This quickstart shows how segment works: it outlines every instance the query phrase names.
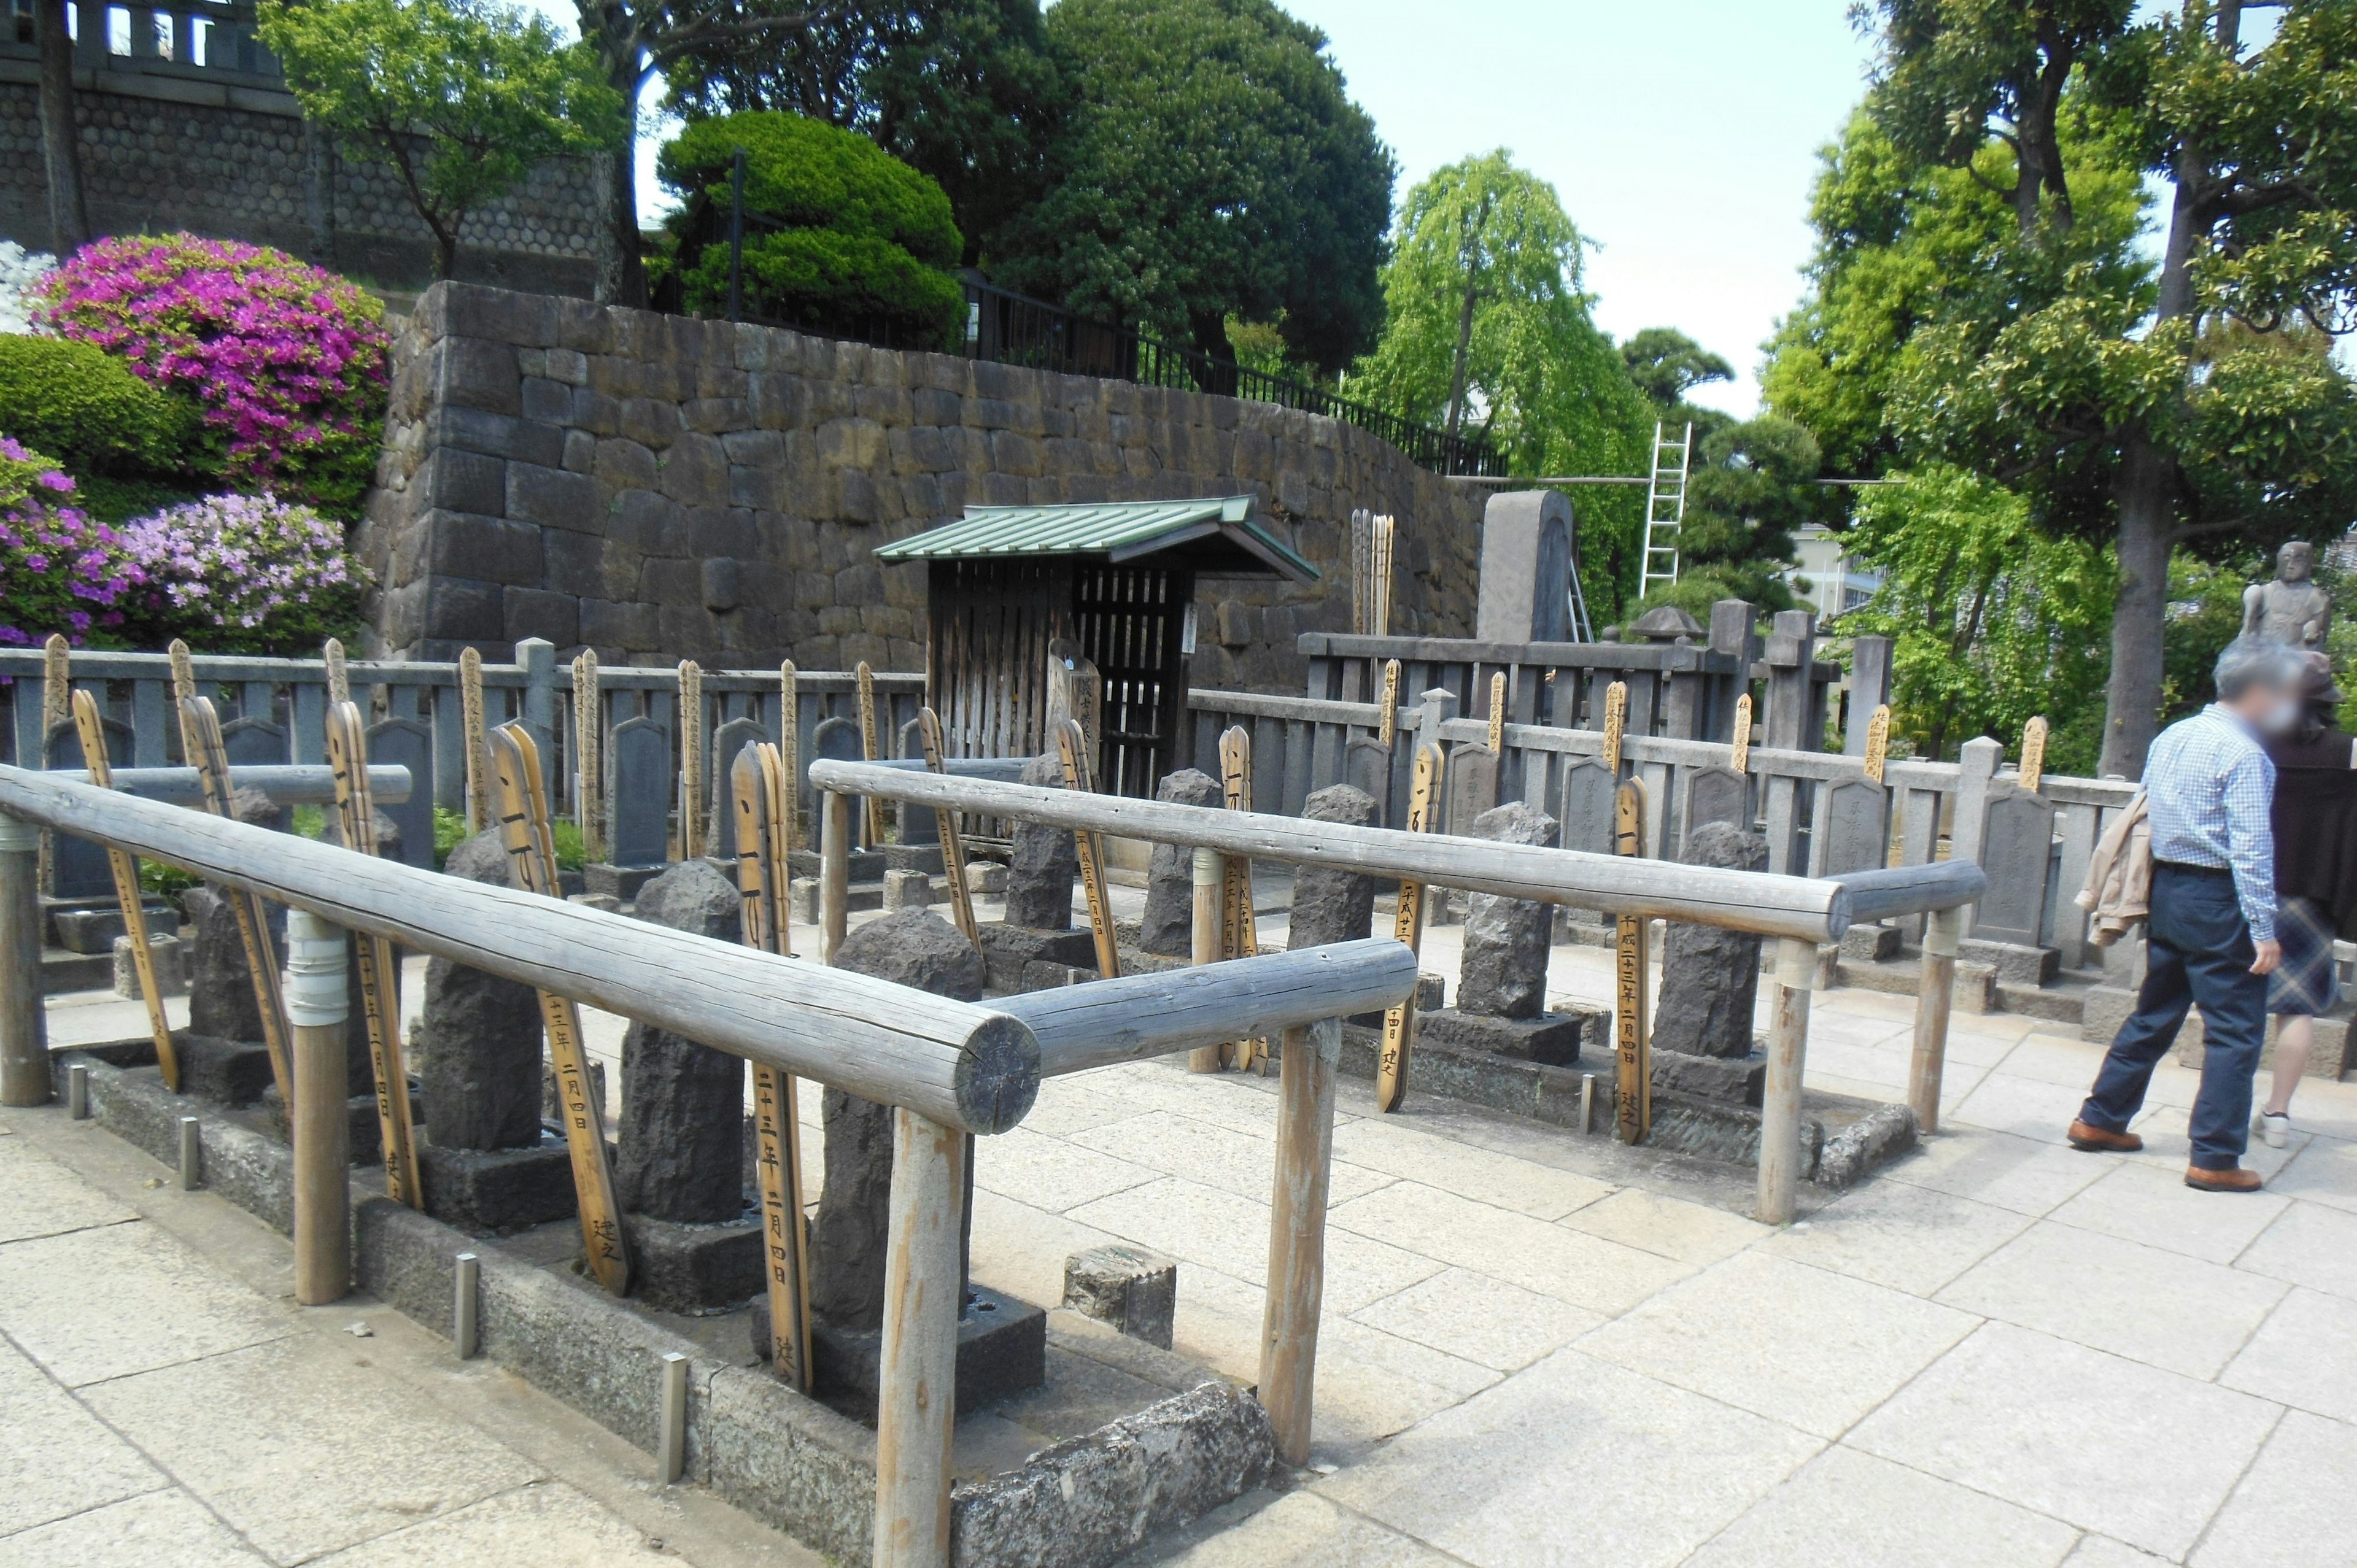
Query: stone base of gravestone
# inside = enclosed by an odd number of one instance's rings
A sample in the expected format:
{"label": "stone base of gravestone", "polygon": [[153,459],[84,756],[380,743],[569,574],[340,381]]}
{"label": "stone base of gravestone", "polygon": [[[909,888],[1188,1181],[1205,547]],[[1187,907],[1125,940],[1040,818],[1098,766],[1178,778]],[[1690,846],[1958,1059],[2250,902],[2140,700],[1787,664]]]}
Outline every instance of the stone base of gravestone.
{"label": "stone base of gravestone", "polygon": [[1585,1015],[1577,1014],[1544,1013],[1531,1018],[1511,1018],[1447,1008],[1421,1016],[1416,1025],[1416,1047],[1433,1045],[1465,1053],[1485,1053],[1554,1067],[1568,1067],[1579,1060]]}
{"label": "stone base of gravestone", "polygon": [[978,928],[989,989],[1006,994],[1069,984],[1071,971],[1078,969],[1094,974],[1096,960],[1093,934],[1089,930],[1048,930],[1001,923],[982,923]]}
{"label": "stone base of gravestone", "polygon": [[762,1228],[758,1215],[729,1222],[686,1223],[628,1214],[623,1221],[631,1263],[631,1296],[651,1309],[695,1316],[732,1310],[765,1290]]}
{"label": "stone base of gravestone", "polygon": [[[854,885],[880,882],[884,872],[890,867],[885,853],[878,849],[853,849],[848,855],[848,881]],[[795,850],[789,855],[789,867],[793,878],[820,878],[823,871],[823,857],[819,852],[809,850]]]}
{"label": "stone base of gravestone", "polygon": [[[188,989],[184,961],[185,950],[177,937],[151,929],[148,940],[150,961],[161,993],[167,996],[185,994]],[[112,950],[114,995],[133,1000],[144,999],[133,943],[127,934],[114,939]]]}
{"label": "stone base of gravestone", "polygon": [[567,1145],[560,1136],[544,1133],[537,1148],[491,1150],[446,1149],[421,1138],[417,1149],[425,1209],[436,1219],[473,1234],[507,1233],[576,1215],[576,1200]]}
{"label": "stone base of gravestone", "polygon": [[622,866],[606,863],[592,863],[583,867],[584,888],[590,895],[612,898],[622,905],[633,902],[643,886],[665,869],[664,865]]}
{"label": "stone base of gravestone", "polygon": [[2060,954],[2057,949],[1968,939],[1960,943],[1960,959],[1992,968],[1999,983],[2043,987],[2059,976]]}
{"label": "stone base of gravestone", "polygon": [[1692,1054],[1656,1047],[1650,1054],[1652,1084],[1655,1094],[1758,1108],[1763,1103],[1765,1055],[1732,1058]]}
{"label": "stone base of gravestone", "polygon": [[[957,1337],[954,1409],[972,1410],[985,1402],[1041,1386],[1047,1380],[1045,1361],[1047,1313],[1041,1308],[975,1284]],[[814,1390],[824,1402],[854,1418],[872,1423],[876,1416],[881,1343],[881,1329],[853,1329],[814,1318],[813,1353]],[[755,1353],[766,1361],[772,1352],[768,1295],[764,1290],[753,1296],[748,1324]]]}
{"label": "stone base of gravestone", "polygon": [[[113,894],[110,891],[101,895],[61,897],[44,893],[39,899],[46,943],[60,947],[64,945],[58,921],[62,917],[91,912],[110,913],[115,915],[117,933],[121,930],[119,906]],[[101,947],[94,950],[103,952],[105,949]]]}
{"label": "stone base of gravestone", "polygon": [[1851,926],[1845,933],[1839,945],[1841,961],[1850,962],[1884,961],[1899,956],[1902,942],[1902,933],[1898,927],[1876,923],[1863,923]]}
{"label": "stone base of gravestone", "polygon": [[882,846],[882,854],[887,875],[895,871],[914,871],[931,877],[944,873],[942,852],[938,843],[908,844],[894,843]]}
{"label": "stone base of gravestone", "polygon": [[[1435,973],[1420,972],[1415,995],[1415,1008],[1418,1014],[1427,1016],[1443,1009],[1447,990],[1445,977]],[[1378,1011],[1348,1016],[1346,1022],[1372,1028],[1381,1028],[1384,1014]]]}
{"label": "stone base of gravestone", "polygon": [[1123,1334],[1169,1350],[1173,1345],[1178,1266],[1176,1261],[1128,1242],[1110,1242],[1084,1249],[1067,1257],[1061,1306],[1113,1326]]}
{"label": "stone base of gravestone", "polygon": [[[1727,1058],[1744,1058],[1752,1049],[1761,940],[1756,934],[1671,921],[1663,946],[1662,976],[1652,1026],[1652,1048]],[[1686,864],[1745,871],[1763,871],[1768,861],[1765,838],[1723,823],[1709,823],[1686,836]]]}
{"label": "stone base of gravestone", "polygon": [[[1184,959],[1191,956],[1193,850],[1180,846],[1158,843],[1153,849],[1148,866],[1147,895],[1138,943],[1146,952]],[[1156,800],[1203,808],[1218,807],[1224,801],[1220,782],[1198,769],[1183,769],[1167,775],[1157,788]]]}
{"label": "stone base of gravestone", "polygon": [[904,909],[928,908],[932,901],[931,877],[924,870],[911,869],[888,869],[884,875],[881,908],[888,912]]}
{"label": "stone base of gravestone", "polygon": [[[49,923],[58,946],[73,952],[89,956],[112,952],[115,942],[125,935],[127,928],[119,905],[112,901],[103,907],[53,911]],[[161,899],[142,899],[142,908],[151,933],[176,931],[179,921],[178,912]]]}
{"label": "stone base of gravestone", "polygon": [[180,1071],[180,1093],[233,1107],[257,1104],[275,1083],[266,1046],[257,1043],[230,1039],[192,1031],[176,1031],[172,1036]]}

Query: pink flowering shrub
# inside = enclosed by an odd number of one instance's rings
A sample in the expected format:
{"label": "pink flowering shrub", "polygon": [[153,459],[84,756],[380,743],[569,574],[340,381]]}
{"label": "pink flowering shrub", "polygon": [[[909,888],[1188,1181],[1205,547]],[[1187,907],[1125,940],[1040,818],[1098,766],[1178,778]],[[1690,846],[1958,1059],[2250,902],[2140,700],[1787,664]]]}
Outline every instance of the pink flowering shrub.
{"label": "pink flowering shrub", "polygon": [[145,583],[145,573],[129,558],[123,535],[74,506],[76,483],[49,459],[8,437],[0,436],[0,645],[32,646],[60,631],[76,646],[92,643],[121,645],[127,600]]}
{"label": "pink flowering shrub", "polygon": [[242,488],[267,489],[346,513],[356,513],[376,462],[386,399],[388,343],[380,304],[350,283],[270,248],[180,234],[107,238],[85,246],[40,283],[37,318],[47,329],[103,348],[145,381],[192,403],[202,420],[193,467]]}
{"label": "pink flowering shrub", "polygon": [[307,653],[328,637],[353,635],[368,575],[347,549],[342,526],[307,506],[288,503],[266,493],[261,496],[219,495],[175,506],[129,524],[122,532],[125,559],[142,576],[132,616],[139,640],[159,645],[178,635],[211,652]]}

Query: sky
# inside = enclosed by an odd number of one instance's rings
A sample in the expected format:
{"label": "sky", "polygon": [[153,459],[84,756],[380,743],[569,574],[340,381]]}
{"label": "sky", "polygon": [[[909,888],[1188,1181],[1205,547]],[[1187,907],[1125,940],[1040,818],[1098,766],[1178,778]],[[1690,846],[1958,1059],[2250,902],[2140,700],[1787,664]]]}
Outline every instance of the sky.
{"label": "sky", "polygon": [[[1501,145],[1556,188],[1572,220],[1594,244],[1585,279],[1599,326],[1620,339],[1649,326],[1674,326],[1729,360],[1738,381],[1701,390],[1695,400],[1745,416],[1755,410],[1760,346],[1798,298],[1812,238],[1805,214],[1817,149],[1833,137],[1862,94],[1868,49],[1847,23],[1847,0],[1280,0],[1287,10],[1328,32],[1332,58],[1402,166],[1398,196],[1440,165]],[[651,135],[640,141],[640,188],[651,215],[661,208]],[[569,31],[572,0],[534,0]]]}

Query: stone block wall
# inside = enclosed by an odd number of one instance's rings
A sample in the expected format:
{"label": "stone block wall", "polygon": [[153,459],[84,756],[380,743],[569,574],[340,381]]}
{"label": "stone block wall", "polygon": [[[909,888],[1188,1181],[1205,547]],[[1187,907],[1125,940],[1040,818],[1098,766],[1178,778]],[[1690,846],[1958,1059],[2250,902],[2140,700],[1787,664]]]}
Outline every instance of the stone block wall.
{"label": "stone block wall", "polygon": [[1325,575],[1308,587],[1265,580],[1207,579],[1200,583],[1194,683],[1285,692],[1299,689],[1298,633],[1348,629],[1348,519],[1355,507],[1397,516],[1395,634],[1470,635],[1484,489],[1449,484],[1357,427],[1272,405],[811,338],[782,330],[671,317],[457,284],[429,289],[397,339],[386,447],[361,535],[377,582],[373,618],[382,654],[436,659],[542,636],[566,651],[593,645],[604,661],[765,667],[787,657],[808,668],[923,669],[925,567],[875,563],[874,547],[960,516],[965,507],[1254,494],[1267,521]]}
{"label": "stone block wall", "polygon": [[[387,166],[342,155],[304,124],[292,96],[269,88],[189,77],[148,75],[126,69],[79,72],[76,106],[91,223],[99,233],[189,231],[273,245],[370,284],[398,290],[424,287],[435,275],[434,242]],[[470,279],[587,294],[594,279],[598,196],[585,160],[557,159],[539,166],[510,194],[472,212],[462,225],[458,273]],[[38,252],[52,249],[38,111],[38,68],[16,54],[0,54],[0,235]]]}

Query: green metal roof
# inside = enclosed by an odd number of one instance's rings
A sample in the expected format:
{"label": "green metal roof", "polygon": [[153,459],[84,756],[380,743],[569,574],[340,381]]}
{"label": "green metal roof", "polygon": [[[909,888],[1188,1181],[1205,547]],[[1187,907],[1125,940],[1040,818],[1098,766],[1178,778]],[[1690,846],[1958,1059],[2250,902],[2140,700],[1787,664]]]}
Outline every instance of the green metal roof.
{"label": "green metal roof", "polygon": [[1083,554],[1106,556],[1115,564],[1172,551],[1203,571],[1222,575],[1274,573],[1304,583],[1318,581],[1318,571],[1254,519],[1251,496],[1167,501],[969,508],[960,520],[875,549],[880,560],[952,559]]}

